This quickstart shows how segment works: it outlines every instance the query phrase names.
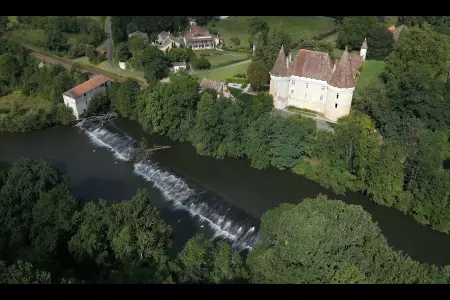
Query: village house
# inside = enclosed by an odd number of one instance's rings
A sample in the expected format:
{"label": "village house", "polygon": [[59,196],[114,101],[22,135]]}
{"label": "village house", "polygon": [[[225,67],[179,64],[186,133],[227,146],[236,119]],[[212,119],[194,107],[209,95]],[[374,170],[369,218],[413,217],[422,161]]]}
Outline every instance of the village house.
{"label": "village house", "polygon": [[231,98],[231,94],[228,90],[225,82],[222,82],[211,80],[205,78],[201,81],[200,86],[200,92],[202,92],[206,89],[211,89],[216,91],[218,95],[218,98],[221,94],[222,95],[227,98]]}
{"label": "village house", "polygon": [[64,104],[68,107],[72,109],[74,115],[77,120],[84,116],[85,113],[91,99],[96,93],[104,91],[106,87],[111,85],[111,79],[108,78],[102,75],[98,75],[87,81],[63,93]]}
{"label": "village house", "polygon": [[185,33],[184,38],[185,46],[194,50],[209,49],[213,49],[220,44],[220,38],[216,35],[211,34],[208,30],[203,27],[194,24],[190,26],[189,30]]}
{"label": "village house", "polygon": [[161,51],[166,51],[170,50],[173,46],[180,47],[182,40],[171,35],[170,31],[168,32],[163,31],[157,35],[157,39],[156,39],[155,43]]}
{"label": "village house", "polygon": [[362,63],[365,59],[367,50],[367,43],[365,39],[360,49],[360,55],[354,54],[349,56],[347,47],[338,62],[333,64],[328,53],[308,50],[304,49],[300,49],[294,61],[286,57],[282,46],[273,68],[270,72],[270,93],[274,99],[274,106],[279,109],[283,109],[288,106],[293,106],[314,111],[321,113],[328,119],[334,121],[349,114],[355,87],[356,76]]}
{"label": "village house", "polygon": [[175,62],[174,61],[172,69],[174,73],[175,72],[176,72],[181,69],[186,69],[187,67],[187,66],[186,62]]}

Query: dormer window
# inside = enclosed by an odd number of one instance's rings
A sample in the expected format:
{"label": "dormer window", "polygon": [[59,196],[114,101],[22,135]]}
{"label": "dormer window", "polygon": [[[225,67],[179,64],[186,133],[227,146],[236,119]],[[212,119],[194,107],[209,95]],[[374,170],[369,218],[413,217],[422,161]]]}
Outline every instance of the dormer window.
{"label": "dormer window", "polygon": [[339,99],[339,93],[336,94],[336,99]]}

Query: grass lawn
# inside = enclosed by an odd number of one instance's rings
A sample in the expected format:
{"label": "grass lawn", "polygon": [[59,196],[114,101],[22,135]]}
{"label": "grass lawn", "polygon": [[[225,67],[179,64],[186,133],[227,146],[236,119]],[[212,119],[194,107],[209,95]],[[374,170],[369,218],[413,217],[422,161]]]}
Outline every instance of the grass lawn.
{"label": "grass lawn", "polygon": [[27,110],[32,108],[36,108],[39,106],[44,104],[43,100],[38,98],[30,97],[24,95],[13,93],[2,97],[0,97],[0,111],[9,110],[13,102],[17,103],[17,108]]}
{"label": "grass lawn", "polygon": [[368,85],[376,81],[377,77],[383,72],[385,65],[385,61],[367,60],[363,63],[361,72],[358,76],[356,82],[356,90],[360,89],[360,88]]}
{"label": "grass lawn", "polygon": [[196,55],[199,59],[201,54],[213,54],[211,55],[207,55],[206,58],[210,61],[211,65],[211,69],[216,67],[234,63],[237,60],[243,59],[251,56],[251,54],[233,52],[222,51],[212,50],[216,52],[214,52],[206,50],[198,50],[200,51],[196,51]]}
{"label": "grass lawn", "polygon": [[[329,19],[311,16],[262,16],[261,18],[267,21],[271,30],[278,24],[290,35],[293,41],[296,41],[304,37],[309,37],[332,30],[335,27],[333,19]],[[216,27],[221,37],[225,39],[225,45],[232,45],[230,39],[234,37],[238,37],[242,46],[249,46],[248,39],[248,28],[249,20],[253,17],[249,16],[234,16],[216,22]]]}
{"label": "grass lawn", "polygon": [[232,77],[236,74],[239,74],[246,73],[248,67],[250,63],[247,63],[239,65],[228,68],[217,70],[211,70],[210,72],[197,75],[199,77],[199,81],[200,81],[204,78],[211,79],[209,80],[225,81],[226,79],[227,78]]}

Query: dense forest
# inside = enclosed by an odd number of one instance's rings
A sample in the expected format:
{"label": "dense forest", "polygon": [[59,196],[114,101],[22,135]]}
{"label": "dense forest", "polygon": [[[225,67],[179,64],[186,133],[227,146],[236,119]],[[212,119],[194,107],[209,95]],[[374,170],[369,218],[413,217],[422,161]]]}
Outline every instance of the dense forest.
{"label": "dense forest", "polygon": [[82,283],[450,283],[450,273],[448,267],[442,268],[420,263],[389,247],[379,228],[371,219],[370,215],[359,206],[349,205],[337,200],[330,200],[321,195],[314,199],[306,199],[297,205],[286,204],[265,213],[261,219],[261,241],[251,253],[237,253],[227,242],[220,240],[212,241],[201,235],[194,235],[178,254],[168,255],[172,240],[172,229],[161,217],[145,190],[138,190],[132,199],[114,203],[99,200],[83,202],[71,195],[67,177],[44,161],[21,158],[8,169],[0,172],[0,283],[61,283],[65,284]]}

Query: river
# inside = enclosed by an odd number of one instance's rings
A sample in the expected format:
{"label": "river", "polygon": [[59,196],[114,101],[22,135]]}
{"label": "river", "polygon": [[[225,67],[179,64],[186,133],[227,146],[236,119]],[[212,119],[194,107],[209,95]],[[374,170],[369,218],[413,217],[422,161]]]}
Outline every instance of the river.
{"label": "river", "polygon": [[[281,171],[271,168],[261,171],[251,168],[248,161],[243,159],[228,159],[220,160],[198,155],[190,144],[173,142],[165,137],[146,134],[135,121],[117,120],[102,128],[89,127],[84,129],[58,126],[49,129],[28,133],[0,133],[0,163],[14,163],[19,157],[42,158],[69,175],[73,195],[86,201],[101,198],[112,202],[131,199],[138,188],[146,188],[154,205],[160,210],[162,216],[174,229],[174,240],[172,253],[176,253],[194,233],[201,232],[208,236],[225,238],[237,249],[250,250],[258,243],[259,218],[266,211],[284,203],[298,203],[303,199],[322,193],[350,204],[361,205],[379,225],[388,242],[394,249],[403,251],[416,260],[439,265],[450,264],[450,235],[439,233],[417,223],[414,219],[391,208],[376,205],[360,193],[348,193],[344,196],[338,196],[314,182],[288,171]],[[135,164],[128,161],[131,149],[144,137],[150,145],[170,145],[172,148],[154,152],[147,161]]]}

